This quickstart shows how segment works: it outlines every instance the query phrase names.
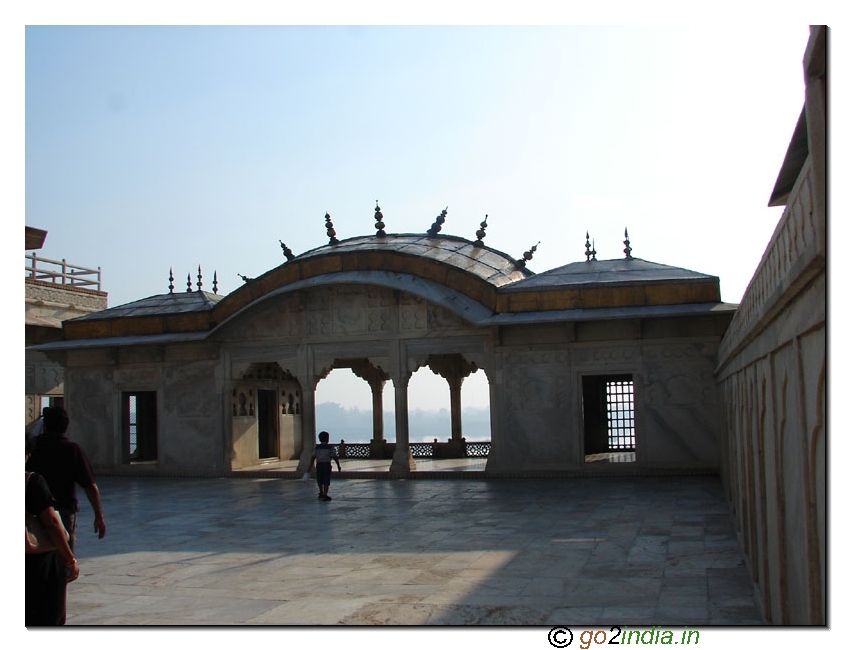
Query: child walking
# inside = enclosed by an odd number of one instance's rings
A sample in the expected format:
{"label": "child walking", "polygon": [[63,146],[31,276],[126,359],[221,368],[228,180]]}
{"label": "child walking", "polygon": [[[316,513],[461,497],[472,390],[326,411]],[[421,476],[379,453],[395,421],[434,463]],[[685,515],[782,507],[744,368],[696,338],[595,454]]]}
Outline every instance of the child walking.
{"label": "child walking", "polygon": [[335,461],[339,472],[341,470],[339,458],[333,446],[329,445],[329,433],[323,430],[319,435],[320,444],[316,445],[314,453],[311,459],[311,464],[315,461],[316,473],[316,478],[319,490],[318,499],[328,501],[332,499],[328,494],[332,469],[331,460]]}

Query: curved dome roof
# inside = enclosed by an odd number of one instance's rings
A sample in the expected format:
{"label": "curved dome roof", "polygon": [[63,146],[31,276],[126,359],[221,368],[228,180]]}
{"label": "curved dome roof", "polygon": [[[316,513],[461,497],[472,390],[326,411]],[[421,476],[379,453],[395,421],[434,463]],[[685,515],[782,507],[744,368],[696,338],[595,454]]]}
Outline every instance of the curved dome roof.
{"label": "curved dome roof", "polygon": [[498,288],[534,275],[531,271],[519,266],[513,258],[499,251],[484,246],[478,247],[472,242],[460,237],[448,235],[406,234],[388,234],[384,237],[370,236],[353,237],[334,244],[327,244],[296,256],[292,262],[334,254],[355,253],[371,251],[389,252],[437,261],[478,277]]}

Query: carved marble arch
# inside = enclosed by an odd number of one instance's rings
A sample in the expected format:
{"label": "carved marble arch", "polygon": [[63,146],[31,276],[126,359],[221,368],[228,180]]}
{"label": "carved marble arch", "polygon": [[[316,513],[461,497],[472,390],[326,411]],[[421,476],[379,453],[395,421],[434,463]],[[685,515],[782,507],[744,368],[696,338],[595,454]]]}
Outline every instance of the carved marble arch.
{"label": "carved marble arch", "polygon": [[371,385],[385,382],[390,379],[389,373],[366,357],[360,358],[335,358],[331,364],[321,369],[317,375],[317,382],[326,378],[332,370],[341,369],[349,369],[358,377],[366,381]]}
{"label": "carved marble arch", "polygon": [[483,366],[481,354],[472,353],[472,354],[458,352],[456,353],[441,353],[408,355],[408,367],[411,376],[423,367],[427,367],[450,383],[458,378],[462,380],[481,369],[489,383],[489,375]]}
{"label": "carved marble arch", "polygon": [[301,405],[302,393],[300,383],[290,371],[283,368],[276,362],[255,362],[243,371],[234,382],[231,408],[233,417],[255,417],[257,406],[257,390],[262,389],[272,389],[279,393],[277,401],[282,415],[297,415],[301,413]]}

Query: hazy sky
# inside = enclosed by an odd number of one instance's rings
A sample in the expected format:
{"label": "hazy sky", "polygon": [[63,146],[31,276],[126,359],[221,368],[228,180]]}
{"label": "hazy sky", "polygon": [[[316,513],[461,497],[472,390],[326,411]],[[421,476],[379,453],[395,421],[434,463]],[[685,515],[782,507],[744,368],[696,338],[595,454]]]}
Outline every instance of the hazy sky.
{"label": "hazy sky", "polygon": [[215,271],[219,293],[227,294],[243,284],[238,274],[255,277],[284,262],[279,239],[297,254],[327,243],[324,212],[331,214],[339,239],[374,233],[374,202],[379,199],[388,232],[425,232],[446,205],[449,213],[442,232],[474,239],[480,221],[489,214],[486,244],[516,257],[540,241],[529,269],[539,272],[583,259],[588,231],[602,260],[623,257],[624,228],[628,228],[634,257],[720,276],[722,300],[738,303],[782,212],[766,206],[803,102],[802,58],[809,32],[805,23],[760,29],[729,24],[723,27],[100,27],[26,27],[26,224],[49,231],[41,256],[101,269],[110,307],[168,291],[169,269],[174,269],[176,291],[184,291],[202,268],[204,290],[211,291]]}
{"label": "hazy sky", "polygon": [[[330,212],[339,239],[374,233],[374,202],[379,199],[388,233],[424,232],[448,205],[444,233],[472,238],[481,220],[489,214],[486,244],[516,257],[540,241],[529,268],[536,273],[584,259],[586,232],[591,234],[599,260],[623,257],[624,228],[628,228],[634,257],[719,276],[723,301],[739,302],[782,212],[766,206],[804,100],[802,60],[808,36],[807,23],[758,27],[736,24],[658,27],[504,26],[372,26],[29,26],[25,27],[25,223],[49,231],[41,256],[101,269],[110,307],[166,292],[171,268],[177,292],[196,285],[200,265],[204,289],[211,292],[215,272],[220,295],[241,287],[240,273],[254,278],[284,262],[279,239],[297,254],[327,243],[324,214]],[[469,405],[486,403],[486,382],[466,395]]]}
{"label": "hazy sky", "polygon": [[26,32],[26,224],[49,231],[41,256],[101,269],[110,307],[168,291],[169,268],[174,270],[176,291],[185,291],[187,274],[195,285],[199,265],[208,291],[216,271],[220,293],[229,293],[243,284],[237,273],[255,277],[284,262],[279,239],[297,254],[327,243],[323,214],[330,212],[339,238],[374,233],[374,201],[379,200],[389,232],[424,232],[446,205],[449,213],[442,232],[474,239],[479,222],[489,214],[486,244],[516,257],[541,241],[529,268],[539,272],[583,259],[586,232],[595,240],[599,260],[623,257],[623,231],[628,226],[634,257],[720,276],[723,300],[738,303],[782,211],[766,205],[804,100],[801,62],[808,35],[807,24],[755,29],[749,26],[708,27],[27,27]]}

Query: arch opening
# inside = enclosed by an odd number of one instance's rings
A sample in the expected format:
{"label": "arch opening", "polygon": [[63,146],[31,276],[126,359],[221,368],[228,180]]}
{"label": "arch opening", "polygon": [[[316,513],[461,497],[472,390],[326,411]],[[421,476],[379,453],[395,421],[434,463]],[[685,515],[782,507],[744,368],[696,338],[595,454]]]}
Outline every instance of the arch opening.
{"label": "arch opening", "polygon": [[259,362],[252,364],[233,381],[230,409],[232,446],[231,455],[231,468],[235,469],[280,460],[297,459],[302,447],[302,432],[301,409],[302,392],[301,385],[292,373],[275,362]]}

